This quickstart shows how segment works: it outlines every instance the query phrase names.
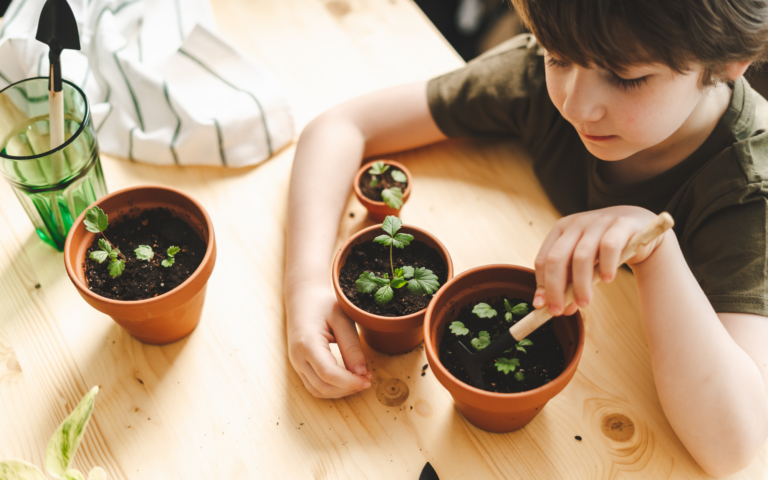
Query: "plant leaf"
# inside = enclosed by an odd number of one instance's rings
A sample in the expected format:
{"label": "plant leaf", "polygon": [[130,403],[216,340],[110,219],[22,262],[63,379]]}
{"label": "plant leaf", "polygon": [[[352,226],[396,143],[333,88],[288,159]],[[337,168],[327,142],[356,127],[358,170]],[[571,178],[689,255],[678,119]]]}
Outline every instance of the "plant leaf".
{"label": "plant leaf", "polygon": [[95,250],[90,253],[89,258],[95,260],[99,263],[103,263],[109,256],[109,255],[106,251],[100,250]]}
{"label": "plant leaf", "polygon": [[374,163],[367,173],[368,173],[372,175],[380,175],[382,174],[389,169],[389,165],[386,165],[383,161],[379,161]]}
{"label": "plant leaf", "polygon": [[94,233],[99,233],[104,231],[108,225],[108,216],[97,206],[95,206],[86,211],[84,222],[87,231]]}
{"label": "plant leaf", "polygon": [[68,469],[65,473],[62,478],[64,480],[86,480],[85,476],[79,470],[73,469]]}
{"label": "plant leaf", "polygon": [[426,267],[422,267],[414,270],[413,279],[408,281],[408,288],[411,293],[419,295],[430,294],[436,292],[440,285],[436,275],[432,271],[425,268]]}
{"label": "plant leaf", "polygon": [[382,200],[390,207],[394,209],[398,210],[402,207],[403,203],[402,198],[402,190],[398,187],[391,187],[381,191]]}
{"label": "plant leaf", "polygon": [[515,379],[519,381],[523,381],[524,379],[524,375],[522,371],[517,371],[514,375]]}
{"label": "plant leaf", "polygon": [[369,185],[372,188],[376,186],[379,182],[379,180],[376,176],[372,176],[372,179]]}
{"label": "plant leaf", "polygon": [[487,304],[482,302],[477,304],[476,304],[472,311],[472,313],[476,314],[479,318],[491,318],[497,315],[497,312]]}
{"label": "plant leaf", "polygon": [[355,283],[357,291],[361,293],[373,293],[378,287],[374,280],[376,278],[374,274],[366,271],[361,274],[358,279]]}
{"label": "plant leaf", "polygon": [[496,366],[497,370],[506,374],[507,374],[515,370],[519,365],[519,360],[515,358],[510,359],[501,357],[496,359]]}
{"label": "plant leaf", "polygon": [[479,351],[485,348],[490,345],[491,341],[490,337],[487,331],[482,331],[478,334],[478,338],[471,339],[471,343],[475,348],[475,349]]}
{"label": "plant leaf", "polygon": [[527,338],[523,338],[525,339],[520,340],[517,345],[522,346],[528,346],[533,345],[532,341]]}
{"label": "plant leaf", "polygon": [[504,302],[504,307],[507,312],[512,313],[512,307],[508,300],[505,298],[503,302]]}
{"label": "plant leaf", "polygon": [[162,259],[161,265],[166,268],[171,266],[174,264],[175,260],[176,259],[172,256],[169,256],[169,257],[163,260]]}
{"label": "plant leaf", "polygon": [[391,301],[394,295],[393,291],[390,285],[385,285],[378,290],[375,295],[375,301],[379,304],[383,305]]}
{"label": "plant leaf", "polygon": [[505,319],[507,322],[511,322],[513,318],[512,313],[509,312],[505,312]]}
{"label": "plant leaf", "polygon": [[167,254],[172,257],[176,255],[180,250],[181,249],[177,246],[170,246],[167,250]]}
{"label": "plant leaf", "polygon": [[390,284],[393,288],[400,288],[407,284],[406,280],[401,277],[397,277],[393,279],[392,280]]}
{"label": "plant leaf", "polygon": [[150,261],[154,257],[154,253],[151,247],[146,245],[141,245],[134,250],[137,259],[142,260]]}
{"label": "plant leaf", "polygon": [[523,352],[523,353],[527,353],[526,349],[525,348],[518,345],[517,347],[516,345],[516,349]]}
{"label": "plant leaf", "polygon": [[387,246],[391,245],[393,242],[393,238],[388,235],[380,235],[374,239],[374,242],[377,243]]}
{"label": "plant leaf", "polygon": [[88,476],[88,480],[106,480],[107,476],[105,471],[100,467],[96,466],[90,471]]}
{"label": "plant leaf", "polygon": [[409,245],[414,238],[411,234],[397,233],[392,240],[393,245],[397,248],[403,249],[404,247]]}
{"label": "plant leaf", "polygon": [[512,308],[511,313],[521,316],[527,315],[529,310],[526,303],[521,303]]}
{"label": "plant leaf", "polygon": [[414,275],[414,268],[410,266],[405,266],[402,268],[403,272],[403,278],[408,279],[412,278]]}
{"label": "plant leaf", "polygon": [[469,331],[462,322],[458,321],[453,321],[455,322],[452,322],[449,328],[452,333],[458,336],[461,335],[465,335],[469,333]]}
{"label": "plant leaf", "polygon": [[22,460],[12,459],[8,460],[0,461],[0,479],[7,480],[47,480],[44,474],[34,465]]}
{"label": "plant leaf", "polygon": [[98,241],[99,248],[104,251],[109,253],[113,251],[113,249],[111,245],[104,238],[100,238]]}
{"label": "plant leaf", "polygon": [[394,237],[397,232],[402,226],[402,221],[396,216],[391,215],[386,217],[382,225],[382,229],[392,237]]}
{"label": "plant leaf", "polygon": [[407,182],[407,177],[405,173],[399,170],[395,169],[393,169],[390,175],[396,182],[404,183]]}
{"label": "plant leaf", "polygon": [[116,260],[118,259],[111,259],[108,266],[109,273],[113,279],[119,277],[123,272],[125,267],[125,263],[122,259]]}
{"label": "plant leaf", "polygon": [[74,410],[59,426],[52,436],[47,446],[45,461],[45,468],[50,474],[61,477],[66,474],[82,438],[93,411],[96,393],[97,395],[99,387],[95,385],[85,396]]}

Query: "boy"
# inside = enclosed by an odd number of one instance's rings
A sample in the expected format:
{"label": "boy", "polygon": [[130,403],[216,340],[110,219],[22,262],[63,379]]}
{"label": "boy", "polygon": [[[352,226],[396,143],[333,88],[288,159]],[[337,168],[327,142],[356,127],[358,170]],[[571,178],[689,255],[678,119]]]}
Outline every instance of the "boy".
{"label": "boy", "polygon": [[[369,94],[328,111],[309,124],[300,137],[291,181],[285,286],[290,359],[308,390],[318,397],[341,397],[371,386],[354,324],[340,310],[328,285],[328,263],[352,178],[363,157],[408,149],[458,136],[504,136],[520,138],[533,155],[535,173],[563,217],[546,238],[535,261],[537,284],[534,307],[548,308],[553,315],[569,314],[591,302],[591,271],[597,260],[604,282],[615,278],[619,253],[630,237],[663,210],[671,212],[677,226],[627,262],[635,273],[655,381],[663,409],[676,433],[698,463],[710,474],[723,475],[743,469],[768,439],[768,242],[768,183],[768,103],[741,78],[751,61],[763,60],[768,42],[768,3],[748,0],[513,0],[515,7],[534,35],[517,37],[458,71],[428,81]],[[346,368],[337,366],[327,344],[338,342]],[[562,305],[568,279],[574,284],[575,304]],[[323,195],[322,206],[312,200]]]}

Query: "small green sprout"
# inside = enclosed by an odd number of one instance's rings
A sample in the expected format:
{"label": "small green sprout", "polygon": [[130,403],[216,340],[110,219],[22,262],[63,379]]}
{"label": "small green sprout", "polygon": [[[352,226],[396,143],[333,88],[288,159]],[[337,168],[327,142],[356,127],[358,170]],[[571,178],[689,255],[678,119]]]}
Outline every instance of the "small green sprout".
{"label": "small green sprout", "polygon": [[469,333],[469,331],[462,322],[458,321],[455,321],[451,323],[450,327],[449,327],[451,332],[458,336],[461,335],[465,335]]}
{"label": "small green sprout", "polygon": [[169,267],[173,265],[175,261],[175,256],[180,250],[180,248],[176,246],[170,246],[167,250],[168,259],[163,259],[161,263],[163,267]]}
{"label": "small green sprout", "polygon": [[[527,353],[525,346],[533,345],[532,341],[526,338],[524,338],[517,343],[514,347],[507,350],[503,353],[509,353],[514,351],[515,355],[512,359],[504,358],[500,358],[496,359],[496,364],[497,370],[507,374],[513,371],[520,366],[520,361],[516,358],[518,350],[524,353]],[[519,369],[514,376],[516,380],[520,381],[524,380],[524,374]]]}
{"label": "small green sprout", "polygon": [[482,331],[478,333],[478,338],[471,339],[471,344],[478,351],[482,350],[488,346],[491,342],[490,336],[487,331]]}
{"label": "small green sprout", "polygon": [[375,293],[375,301],[382,305],[391,301],[394,296],[393,288],[398,290],[407,284],[410,292],[416,295],[432,294],[440,287],[437,277],[432,271],[422,267],[417,269],[410,266],[394,269],[392,251],[393,247],[402,249],[410,244],[414,237],[404,233],[397,233],[402,225],[401,220],[394,216],[387,216],[383,222],[382,229],[388,234],[375,237],[374,242],[390,247],[390,264],[392,275],[391,279],[386,273],[383,277],[376,277],[372,272],[363,272],[355,283],[358,291],[362,293]]}
{"label": "small green sprout", "polygon": [[102,238],[98,240],[99,250],[92,251],[88,257],[102,264],[108,257],[110,260],[108,267],[110,276],[114,279],[121,275],[124,270],[127,259],[106,237],[103,232],[108,226],[108,216],[99,207],[95,206],[86,211],[84,222],[87,231],[94,233],[101,234]]}
{"label": "small green sprout", "polygon": [[[403,193],[399,187],[390,187],[381,191],[382,200],[391,208],[396,209],[400,209],[403,203],[402,199]],[[371,182],[369,184],[370,187],[375,187],[380,181],[378,176],[382,176],[390,167],[381,161],[379,161],[374,163],[367,173],[371,174],[372,178]],[[393,169],[390,173],[393,179],[397,182],[403,183],[407,182],[407,176],[400,170]]]}
{"label": "small green sprout", "polygon": [[504,306],[506,311],[505,316],[506,322],[511,322],[513,318],[513,314],[515,315],[522,316],[527,315],[528,311],[528,307],[525,303],[521,303],[513,307],[511,305],[507,299],[504,299]]}
{"label": "small green sprout", "polygon": [[515,358],[509,359],[504,357],[496,359],[496,367],[498,371],[503,372],[507,374],[513,371],[521,365],[519,359]]}
{"label": "small green sprout", "polygon": [[491,318],[497,315],[497,312],[489,305],[483,302],[479,303],[473,308],[472,313],[476,314],[480,318]]}
{"label": "small green sprout", "polygon": [[141,245],[134,250],[137,259],[142,260],[149,261],[153,258],[155,254],[151,247],[146,245]]}

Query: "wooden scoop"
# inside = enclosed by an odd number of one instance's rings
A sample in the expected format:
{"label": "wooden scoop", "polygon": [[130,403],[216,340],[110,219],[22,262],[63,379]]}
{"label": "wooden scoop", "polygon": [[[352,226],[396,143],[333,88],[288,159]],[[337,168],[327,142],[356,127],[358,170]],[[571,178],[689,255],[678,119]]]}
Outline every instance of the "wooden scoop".
{"label": "wooden scoop", "polygon": [[[504,351],[514,347],[516,343],[525,338],[542,325],[552,318],[547,308],[539,308],[530,313],[502,334],[487,347],[477,353],[473,353],[462,343],[458,341],[454,344],[464,369],[470,378],[470,384],[477,388],[483,388],[481,367],[491,360],[502,355]],[[667,212],[663,212],[651,222],[633,236],[623,250],[620,257],[620,264],[624,263],[635,255],[638,250],[658,237],[674,225],[673,218]],[[569,305],[574,301],[573,286],[569,283],[565,295],[565,305]],[[600,280],[599,266],[595,265],[592,284],[597,284]]]}

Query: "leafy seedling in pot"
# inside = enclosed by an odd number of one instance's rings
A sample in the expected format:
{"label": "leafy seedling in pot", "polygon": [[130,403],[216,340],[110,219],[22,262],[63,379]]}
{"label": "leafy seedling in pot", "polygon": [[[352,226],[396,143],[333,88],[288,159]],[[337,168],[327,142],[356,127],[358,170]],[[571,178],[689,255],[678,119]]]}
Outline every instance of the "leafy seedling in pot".
{"label": "leafy seedling in pot", "polygon": [[433,294],[440,286],[437,277],[432,271],[422,267],[417,269],[410,266],[395,269],[393,262],[393,247],[404,249],[414,239],[413,235],[398,232],[402,225],[401,219],[394,216],[386,216],[381,228],[387,233],[374,238],[374,242],[390,247],[390,255],[391,279],[387,273],[382,277],[378,277],[371,272],[363,272],[356,282],[356,289],[362,293],[375,293],[375,301],[382,305],[387,304],[394,296],[394,289],[399,289],[408,284],[408,290],[415,295]]}
{"label": "leafy seedling in pot", "polygon": [[[520,367],[520,361],[517,357],[518,352],[527,353],[525,346],[529,346],[533,344],[531,340],[524,338],[513,347],[505,351],[504,353],[514,352],[513,359],[502,357],[496,359],[496,366],[497,370],[506,374],[515,371],[515,369]],[[524,380],[524,375],[521,369],[514,373],[515,379],[519,381]]]}
{"label": "leafy seedling in pot", "polygon": [[[110,276],[114,279],[118,277],[123,273],[127,259],[106,237],[103,232],[108,226],[108,216],[99,207],[95,206],[86,211],[84,223],[87,231],[99,234],[103,237],[98,240],[99,249],[92,251],[89,257],[101,264],[108,259],[110,260],[108,266]],[[141,245],[134,250],[137,259],[149,261],[156,255],[150,246],[145,245]],[[179,251],[179,247],[171,246],[168,250],[169,259],[162,260],[162,265],[169,268],[174,262],[173,256]],[[156,254],[162,258],[162,255]]]}
{"label": "leafy seedling in pot", "polygon": [[[384,188],[381,193],[382,199],[388,206],[394,209],[400,209],[402,206],[402,190],[398,187]],[[379,161],[374,163],[367,172],[373,176],[369,186],[374,188],[380,181],[378,176],[382,176],[390,167],[383,162]],[[407,176],[400,170],[393,169],[390,173],[391,177],[397,182],[404,183],[407,181]]]}

